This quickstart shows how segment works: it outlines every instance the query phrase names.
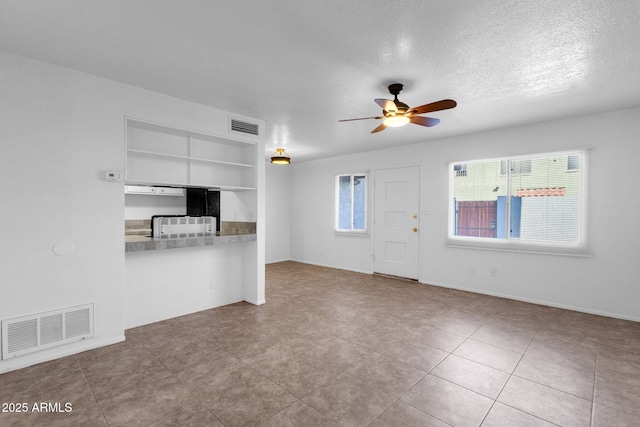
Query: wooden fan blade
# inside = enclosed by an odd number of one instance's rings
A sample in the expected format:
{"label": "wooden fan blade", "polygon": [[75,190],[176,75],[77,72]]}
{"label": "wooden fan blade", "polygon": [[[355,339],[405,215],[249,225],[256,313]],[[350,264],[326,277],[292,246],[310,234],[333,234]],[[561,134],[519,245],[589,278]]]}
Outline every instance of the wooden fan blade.
{"label": "wooden fan blade", "polygon": [[418,116],[413,116],[415,117],[410,117],[410,122],[414,124],[423,125],[421,126],[431,127],[437,125],[440,121],[439,119],[435,118],[426,117]]}
{"label": "wooden fan blade", "polygon": [[386,99],[375,99],[374,102],[376,102],[384,111],[393,112],[397,112],[397,107],[394,101]]}
{"label": "wooden fan blade", "polygon": [[355,121],[360,120],[377,119],[381,119],[385,118],[381,116],[377,116],[375,117],[357,118],[352,119],[348,119],[338,120],[340,122]]}
{"label": "wooden fan blade", "polygon": [[371,133],[375,133],[379,132],[383,130],[387,127],[384,123],[382,123],[372,131],[371,132]]}
{"label": "wooden fan blade", "polygon": [[449,99],[439,101],[423,105],[418,107],[412,108],[408,111],[406,115],[409,116],[417,114],[422,114],[426,113],[454,108],[457,104],[456,101]]}

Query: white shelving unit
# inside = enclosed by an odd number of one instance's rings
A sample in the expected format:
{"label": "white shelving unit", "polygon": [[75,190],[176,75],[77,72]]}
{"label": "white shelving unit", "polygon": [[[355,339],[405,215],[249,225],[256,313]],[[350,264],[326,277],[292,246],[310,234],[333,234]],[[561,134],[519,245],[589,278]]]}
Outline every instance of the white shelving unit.
{"label": "white shelving unit", "polygon": [[203,187],[234,191],[256,190],[256,174],[255,167],[257,142],[246,141],[186,130],[128,118],[126,122],[126,169],[125,182],[132,184],[143,184],[188,187]]}

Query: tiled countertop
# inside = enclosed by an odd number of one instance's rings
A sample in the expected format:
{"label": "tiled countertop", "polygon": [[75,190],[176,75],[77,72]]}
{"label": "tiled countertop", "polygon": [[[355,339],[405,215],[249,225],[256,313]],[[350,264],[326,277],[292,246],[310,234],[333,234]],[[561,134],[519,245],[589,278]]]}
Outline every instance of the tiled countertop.
{"label": "tiled countertop", "polygon": [[208,246],[220,244],[235,243],[251,241],[256,241],[256,234],[237,234],[235,235],[217,235],[183,238],[157,238],[135,235],[129,235],[125,236],[125,252],[133,252],[159,250],[191,247]]}

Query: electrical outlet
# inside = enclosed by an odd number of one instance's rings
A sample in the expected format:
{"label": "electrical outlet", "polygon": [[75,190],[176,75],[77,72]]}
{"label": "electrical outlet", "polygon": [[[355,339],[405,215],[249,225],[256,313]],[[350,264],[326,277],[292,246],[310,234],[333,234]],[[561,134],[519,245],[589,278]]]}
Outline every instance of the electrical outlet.
{"label": "electrical outlet", "polygon": [[476,267],[474,266],[470,266],[469,268],[469,272],[471,275],[475,275],[476,273]]}
{"label": "electrical outlet", "polygon": [[496,277],[498,272],[497,268],[491,268],[490,273],[492,277]]}

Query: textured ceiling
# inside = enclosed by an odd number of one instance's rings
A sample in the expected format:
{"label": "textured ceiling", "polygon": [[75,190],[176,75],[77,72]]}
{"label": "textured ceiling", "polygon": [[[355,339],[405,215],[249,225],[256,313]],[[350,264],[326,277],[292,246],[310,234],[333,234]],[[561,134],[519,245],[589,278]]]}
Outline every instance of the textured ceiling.
{"label": "textured ceiling", "polygon": [[[283,145],[296,162],[341,154],[359,152],[434,139],[640,105],[640,2],[636,0],[436,1],[301,1],[91,0],[0,0],[0,49],[266,121],[268,153]],[[338,123],[339,119],[375,116],[381,113],[373,98],[391,98],[386,87],[397,81],[406,86],[398,98],[412,107],[449,97],[459,102],[456,109],[428,114],[443,121],[436,127],[407,126],[369,134],[380,123],[375,120]]]}

